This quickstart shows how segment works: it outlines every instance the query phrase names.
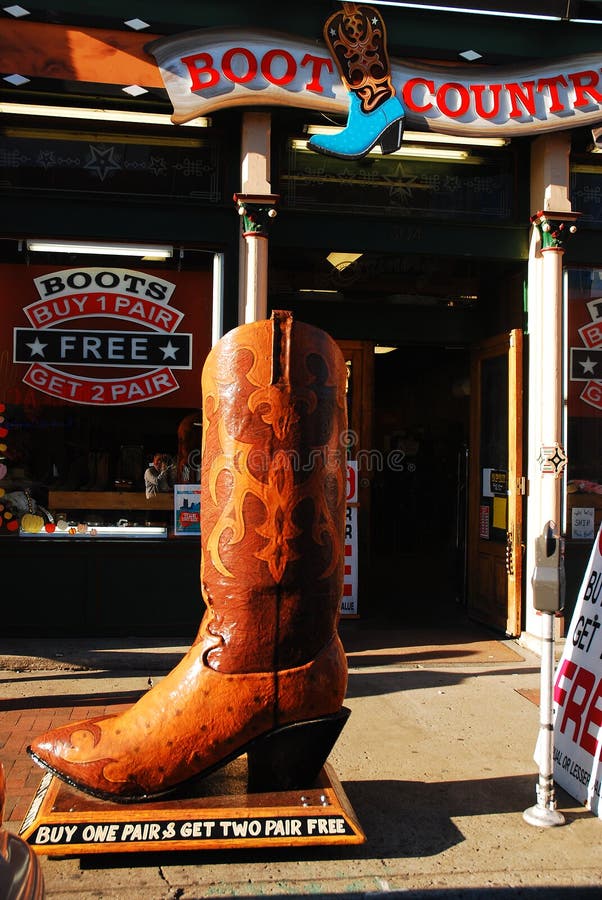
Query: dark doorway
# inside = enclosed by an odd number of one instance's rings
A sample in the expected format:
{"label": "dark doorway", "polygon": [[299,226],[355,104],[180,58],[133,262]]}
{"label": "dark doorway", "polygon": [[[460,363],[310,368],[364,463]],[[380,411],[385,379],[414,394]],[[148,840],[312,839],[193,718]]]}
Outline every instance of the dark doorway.
{"label": "dark doorway", "polygon": [[430,625],[456,621],[465,599],[465,575],[466,467],[469,418],[470,370],[468,349],[461,347],[400,347],[389,352],[376,354],[374,362],[374,440],[384,465],[373,477],[372,528],[372,566],[374,592],[371,605],[376,614],[389,620]]}

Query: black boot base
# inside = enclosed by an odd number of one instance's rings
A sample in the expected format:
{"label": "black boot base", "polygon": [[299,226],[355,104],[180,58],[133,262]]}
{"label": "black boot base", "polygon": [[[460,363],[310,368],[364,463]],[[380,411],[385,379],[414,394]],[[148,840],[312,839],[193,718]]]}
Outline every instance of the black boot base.
{"label": "black boot base", "polygon": [[311,787],[315,781],[349,717],[350,709],[343,707],[338,713],[312,720],[286,725],[253,742],[247,749],[248,761],[248,793],[256,793],[301,789]]}

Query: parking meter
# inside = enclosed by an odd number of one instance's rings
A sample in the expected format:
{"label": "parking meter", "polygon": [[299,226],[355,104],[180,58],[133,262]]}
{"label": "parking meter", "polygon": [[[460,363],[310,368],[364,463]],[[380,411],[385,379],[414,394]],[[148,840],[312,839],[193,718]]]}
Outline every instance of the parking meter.
{"label": "parking meter", "polygon": [[535,567],[531,581],[533,589],[533,601],[535,609],[542,612],[558,612],[564,608],[565,590],[564,552],[563,540],[554,534],[554,523],[550,521],[544,526],[542,534],[535,540]]}

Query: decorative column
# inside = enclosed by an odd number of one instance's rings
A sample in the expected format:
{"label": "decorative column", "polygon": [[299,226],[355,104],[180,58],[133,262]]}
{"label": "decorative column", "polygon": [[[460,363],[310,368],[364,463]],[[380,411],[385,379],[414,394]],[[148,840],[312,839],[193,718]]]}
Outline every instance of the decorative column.
{"label": "decorative column", "polygon": [[[561,525],[562,472],[566,459],[562,444],[562,417],[563,301],[562,266],[565,241],[576,218],[569,198],[571,141],[569,132],[561,131],[539,136],[531,144],[530,190],[530,208],[539,211],[532,216],[528,268],[528,389],[529,405],[526,420],[528,431],[527,473],[528,477],[525,568],[526,574],[523,608],[524,628],[521,634],[521,642],[538,654],[542,649],[542,617],[535,608],[532,577],[536,567],[536,544],[549,521],[554,521],[556,531]],[[559,637],[563,634],[563,618],[556,617],[555,628]]]}
{"label": "decorative column", "polygon": [[540,500],[541,524],[551,520],[559,530],[561,519],[562,476],[567,463],[566,453],[562,443],[563,409],[563,297],[562,264],[566,239],[577,231],[575,223],[580,214],[569,212],[538,211],[530,220],[539,233],[540,249],[543,260],[542,282],[543,314],[540,322],[541,390],[539,400],[541,428],[541,443],[539,448],[538,461],[542,478]]}
{"label": "decorative column", "polygon": [[242,234],[245,241],[246,251],[244,306],[244,324],[267,318],[268,258],[268,222],[277,215],[275,205],[278,199],[277,195],[234,194],[234,198],[242,221]]}
{"label": "decorative column", "polygon": [[538,211],[531,219],[539,240],[539,252],[542,260],[538,355],[541,368],[538,396],[534,399],[539,407],[540,446],[537,460],[541,477],[539,488],[539,507],[540,543],[532,578],[534,605],[540,615],[541,641],[540,698],[539,706],[540,728],[535,757],[538,764],[539,774],[536,790],[537,803],[523,812],[525,822],[537,827],[554,827],[565,823],[564,816],[556,808],[554,777],[554,718],[553,714],[554,648],[554,633],[562,588],[561,561],[561,503],[562,476],[567,463],[566,453],[562,444],[563,430],[563,298],[562,265],[565,240],[576,231],[577,212]]}
{"label": "decorative column", "polygon": [[272,194],[269,180],[270,166],[271,119],[269,113],[248,111],[243,114],[241,144],[241,178],[242,190],[233,196],[242,222],[242,240],[239,269],[240,289],[239,323],[248,323],[267,318],[268,260],[268,226],[270,219],[275,218],[278,195]]}

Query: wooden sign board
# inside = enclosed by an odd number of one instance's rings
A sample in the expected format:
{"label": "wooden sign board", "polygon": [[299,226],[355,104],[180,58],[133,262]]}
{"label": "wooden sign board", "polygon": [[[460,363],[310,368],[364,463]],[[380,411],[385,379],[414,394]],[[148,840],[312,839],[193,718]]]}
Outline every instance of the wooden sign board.
{"label": "wooden sign board", "polygon": [[97,853],[231,849],[235,848],[341,844],[359,844],[365,842],[365,836],[341,785],[329,764],[325,765],[314,785],[306,790],[255,794],[245,794],[246,764],[238,760],[220,772],[202,781],[204,795],[146,803],[122,804],[96,799],[68,786],[50,773],[44,775],[21,827],[20,835],[37,853],[49,856],[61,856]]}

